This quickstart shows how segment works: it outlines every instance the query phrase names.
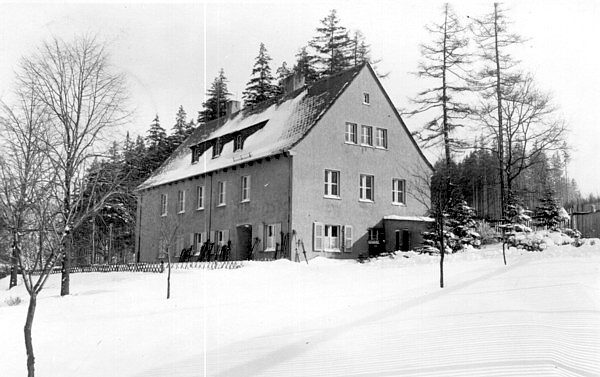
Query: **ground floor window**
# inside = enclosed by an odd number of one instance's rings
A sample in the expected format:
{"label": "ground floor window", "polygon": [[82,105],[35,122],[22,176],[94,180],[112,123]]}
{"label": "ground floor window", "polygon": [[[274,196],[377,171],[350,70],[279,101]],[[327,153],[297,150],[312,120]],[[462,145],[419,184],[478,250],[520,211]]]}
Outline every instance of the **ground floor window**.
{"label": "ground floor window", "polygon": [[275,251],[277,247],[277,242],[281,232],[281,223],[275,223],[273,224],[269,224],[265,226],[265,247],[264,251]]}
{"label": "ground floor window", "polygon": [[342,251],[347,252],[351,252],[352,250],[353,227],[349,225],[325,224],[315,221],[313,231],[313,251],[339,252]]}

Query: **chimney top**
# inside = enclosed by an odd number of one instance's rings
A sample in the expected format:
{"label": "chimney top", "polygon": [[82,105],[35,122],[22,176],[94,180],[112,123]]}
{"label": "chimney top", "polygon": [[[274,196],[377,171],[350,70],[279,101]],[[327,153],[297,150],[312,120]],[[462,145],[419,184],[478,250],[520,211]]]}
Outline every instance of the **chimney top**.
{"label": "chimney top", "polygon": [[226,116],[230,116],[235,113],[239,111],[241,108],[241,101],[231,100],[227,102],[226,109]]}
{"label": "chimney top", "polygon": [[304,86],[305,82],[305,77],[300,73],[295,73],[288,76],[283,79],[283,83],[284,94],[287,94],[292,92]]}

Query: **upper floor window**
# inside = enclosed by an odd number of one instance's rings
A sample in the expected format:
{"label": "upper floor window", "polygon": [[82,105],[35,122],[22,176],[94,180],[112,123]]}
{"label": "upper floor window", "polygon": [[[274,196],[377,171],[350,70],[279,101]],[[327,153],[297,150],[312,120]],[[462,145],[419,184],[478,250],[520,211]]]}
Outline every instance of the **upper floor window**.
{"label": "upper floor window", "polygon": [[179,190],[178,192],[177,209],[178,213],[184,213],[185,211],[185,190]]}
{"label": "upper floor window", "polygon": [[383,128],[376,128],[375,146],[379,148],[386,148],[387,150],[387,130]]}
{"label": "upper floor window", "polygon": [[241,179],[241,200],[242,202],[246,202],[250,201],[250,177],[249,175],[247,176],[242,176]]}
{"label": "upper floor window", "polygon": [[217,138],[213,147],[212,156],[214,158],[218,157],[221,153],[222,146],[222,142],[220,138]]}
{"label": "upper floor window", "polygon": [[366,105],[370,104],[370,97],[369,93],[365,92],[363,94],[363,104],[368,104]]}
{"label": "upper floor window", "polygon": [[234,152],[241,151],[243,148],[243,138],[241,134],[237,134],[234,140]]}
{"label": "upper floor window", "polygon": [[217,206],[222,206],[226,205],[226,182],[224,181],[219,181],[218,184],[218,202]]}
{"label": "upper floor window", "polygon": [[357,124],[353,123],[346,123],[345,138],[345,142],[348,143],[357,144],[358,135],[357,134]]}
{"label": "upper floor window", "polygon": [[405,204],[405,180],[401,179],[392,179],[392,203],[397,204]]}
{"label": "upper floor window", "polygon": [[374,176],[370,175],[366,175],[360,174],[360,186],[359,199],[363,201],[374,201]]}
{"label": "upper floor window", "polygon": [[361,128],[361,143],[362,145],[373,146],[373,128],[372,126],[362,125]]}
{"label": "upper floor window", "polygon": [[167,194],[161,194],[160,201],[160,209],[161,216],[166,216],[167,214],[167,207],[168,199]]}
{"label": "upper floor window", "polygon": [[197,197],[196,209],[200,210],[203,209],[204,209],[204,186],[197,186],[197,191],[196,189]]}
{"label": "upper floor window", "polygon": [[327,197],[339,197],[339,193],[340,173],[339,171],[329,170],[325,170],[324,185],[324,195]]}

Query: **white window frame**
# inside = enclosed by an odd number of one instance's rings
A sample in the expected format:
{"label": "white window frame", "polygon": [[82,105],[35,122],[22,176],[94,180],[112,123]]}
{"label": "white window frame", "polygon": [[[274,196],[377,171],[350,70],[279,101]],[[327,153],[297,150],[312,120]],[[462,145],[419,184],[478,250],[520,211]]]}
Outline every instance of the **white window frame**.
{"label": "white window frame", "polygon": [[196,187],[196,195],[197,199],[196,206],[196,210],[203,210],[204,208],[204,194],[205,188],[204,190],[204,185],[201,185]]}
{"label": "white window frame", "polygon": [[234,152],[237,152],[242,150],[243,148],[243,138],[241,134],[237,134],[234,140]]}
{"label": "white window frame", "polygon": [[217,207],[225,206],[226,204],[226,181],[218,181],[218,202]]}
{"label": "white window frame", "polygon": [[361,145],[373,147],[373,127],[368,125],[361,125]]}
{"label": "white window frame", "polygon": [[182,214],[185,213],[185,190],[178,190],[177,206],[178,214]]}
{"label": "white window frame", "polygon": [[387,129],[383,128],[376,128],[375,133],[375,146],[376,148],[387,149],[388,145],[387,133]]}
{"label": "white window frame", "polygon": [[363,104],[368,105],[370,105],[370,96],[369,92],[363,92]]}
{"label": "white window frame", "polygon": [[251,201],[250,200],[250,191],[251,177],[250,175],[246,175],[241,177],[241,201],[242,203]]}
{"label": "white window frame", "polygon": [[[340,199],[340,171],[328,169],[324,169],[324,198],[333,198]],[[332,179],[335,177],[337,178],[337,183]]]}
{"label": "white window frame", "polygon": [[213,159],[219,157],[221,153],[221,139],[219,138],[217,138],[213,147],[212,156]]}
{"label": "white window frame", "polygon": [[265,250],[263,250],[267,252],[270,251],[275,251],[276,247],[276,224],[267,224],[265,228]]}
{"label": "white window frame", "polygon": [[[360,174],[359,187],[359,201],[368,202],[374,202],[374,176],[366,174]],[[370,187],[368,184],[370,180]]]}
{"label": "white window frame", "polygon": [[[329,252],[341,252],[341,225],[325,224],[323,228],[323,247],[324,251]],[[333,233],[334,228],[337,234],[335,238],[332,233]]]}
{"label": "white window frame", "polygon": [[168,210],[168,194],[161,194],[161,204],[160,202],[161,208],[161,216],[163,217],[167,216]]}
{"label": "white window frame", "polygon": [[345,143],[352,144],[358,144],[358,125],[355,123],[346,122],[345,137]]}
{"label": "white window frame", "polygon": [[397,205],[406,205],[406,182],[404,179],[394,178],[392,180],[392,204]]}

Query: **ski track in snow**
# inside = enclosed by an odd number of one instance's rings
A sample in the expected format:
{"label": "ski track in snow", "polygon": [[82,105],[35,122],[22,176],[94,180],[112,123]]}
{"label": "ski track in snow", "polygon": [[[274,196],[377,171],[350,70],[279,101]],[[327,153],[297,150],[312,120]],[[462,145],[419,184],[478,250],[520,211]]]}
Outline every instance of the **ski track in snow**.
{"label": "ski track in snow", "polygon": [[[34,331],[37,371],[40,376],[212,377],[275,376],[600,376],[600,246],[578,248],[558,247],[539,254],[513,250],[508,253],[508,267],[501,264],[501,251],[489,249],[447,256],[445,289],[438,288],[438,258],[422,256],[384,258],[364,264],[318,259],[308,265],[282,261],[252,264],[235,271],[174,271],[172,300],[164,300],[165,275],[133,273],[74,274],[72,296],[57,297],[61,277],[53,275],[38,302]],[[0,290],[0,332],[7,341],[0,342],[0,375],[8,377],[26,375],[22,328],[26,306],[7,307],[3,301],[21,291],[20,287],[12,291]]]}
{"label": "ski track in snow", "polygon": [[[550,289],[569,289],[569,285],[553,284],[498,291],[481,291],[479,283],[502,279],[509,282],[513,270],[526,268],[530,259],[504,266],[470,280],[428,294],[403,301],[401,294],[394,298],[400,303],[381,310],[373,310],[371,303],[351,309],[368,313],[351,322],[339,321],[329,322],[324,318],[294,327],[288,327],[269,334],[240,341],[208,352],[207,375],[222,376],[596,376],[600,375],[600,311],[594,309],[580,310],[514,310],[459,313],[454,319],[428,312],[428,304],[437,301],[451,301],[459,296],[471,297],[475,294],[507,293],[518,296],[525,290],[537,291],[546,290],[540,294],[548,294]],[[144,373],[139,376],[192,376],[203,368],[203,358],[197,355]],[[490,324],[488,316],[502,314],[499,320]],[[343,311],[330,317],[344,318]],[[404,321],[400,329],[396,329],[398,321]]]}

